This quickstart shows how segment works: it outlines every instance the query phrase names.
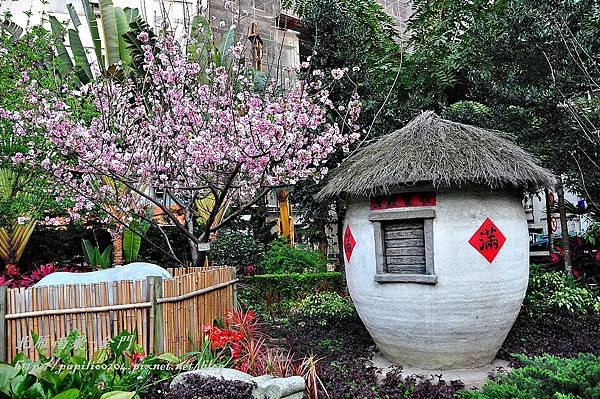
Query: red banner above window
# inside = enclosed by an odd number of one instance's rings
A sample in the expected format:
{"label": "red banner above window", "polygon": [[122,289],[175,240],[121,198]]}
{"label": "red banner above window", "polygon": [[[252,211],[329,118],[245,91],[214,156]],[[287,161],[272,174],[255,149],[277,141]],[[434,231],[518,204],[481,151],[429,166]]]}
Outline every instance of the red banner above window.
{"label": "red banner above window", "polygon": [[412,193],[406,193],[378,196],[371,199],[370,210],[379,210],[397,208],[415,207],[432,206],[436,205],[436,192],[414,192]]}

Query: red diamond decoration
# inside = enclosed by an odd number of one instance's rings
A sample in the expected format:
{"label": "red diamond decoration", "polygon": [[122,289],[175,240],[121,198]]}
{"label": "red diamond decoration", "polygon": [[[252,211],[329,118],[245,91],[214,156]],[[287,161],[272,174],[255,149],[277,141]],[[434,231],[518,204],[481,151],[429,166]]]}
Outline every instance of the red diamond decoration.
{"label": "red diamond decoration", "polygon": [[495,258],[506,241],[505,237],[495,224],[487,217],[483,223],[468,242],[487,260],[491,263]]}
{"label": "red diamond decoration", "polygon": [[343,241],[343,245],[346,258],[347,262],[349,262],[351,258],[356,242],[349,226],[347,226],[347,227],[344,234]]}

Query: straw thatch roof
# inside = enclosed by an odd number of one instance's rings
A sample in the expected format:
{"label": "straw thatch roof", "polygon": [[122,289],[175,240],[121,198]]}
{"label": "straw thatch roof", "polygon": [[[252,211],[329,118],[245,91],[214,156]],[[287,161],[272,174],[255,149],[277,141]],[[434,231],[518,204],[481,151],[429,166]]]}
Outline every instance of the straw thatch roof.
{"label": "straw thatch roof", "polygon": [[471,185],[483,185],[493,189],[502,188],[534,189],[549,186],[554,183],[554,177],[548,170],[537,165],[531,155],[509,140],[506,134],[498,131],[488,130],[443,119],[430,111],[421,114],[404,127],[379,139],[348,158],[335,170],[323,190],[318,195],[319,199],[341,194],[368,196],[383,192],[389,192],[392,187],[425,183],[432,184],[435,188]]}

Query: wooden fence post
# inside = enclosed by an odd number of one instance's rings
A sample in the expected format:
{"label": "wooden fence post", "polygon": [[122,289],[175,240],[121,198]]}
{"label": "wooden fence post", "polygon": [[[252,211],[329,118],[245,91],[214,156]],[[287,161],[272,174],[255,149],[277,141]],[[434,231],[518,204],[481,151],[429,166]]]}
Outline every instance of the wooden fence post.
{"label": "wooden fence post", "polygon": [[5,318],[7,311],[7,287],[1,285],[0,290],[0,363],[5,363],[7,360],[8,345],[7,334],[7,323]]}
{"label": "wooden fence post", "polygon": [[158,300],[163,298],[163,289],[162,278],[159,276],[147,276],[151,307],[151,318],[153,315],[153,324],[148,323],[152,329],[153,327],[154,341],[154,353],[160,354],[164,352],[164,334],[163,313],[162,304],[158,303]]}

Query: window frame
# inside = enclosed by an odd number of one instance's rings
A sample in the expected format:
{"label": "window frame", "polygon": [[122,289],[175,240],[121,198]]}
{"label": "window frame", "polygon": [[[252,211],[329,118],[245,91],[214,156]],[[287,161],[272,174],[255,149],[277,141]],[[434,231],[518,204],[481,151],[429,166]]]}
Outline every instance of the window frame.
{"label": "window frame", "polygon": [[[370,211],[369,215],[369,219],[372,223],[374,231],[376,266],[376,273],[373,279],[379,283],[413,283],[434,284],[438,283],[434,268],[433,239],[433,220],[435,217],[435,209],[432,207],[423,207],[418,209],[406,209],[402,208]],[[424,228],[425,270],[425,274],[414,274],[392,273],[386,272],[386,263],[383,228],[382,224],[386,222],[398,221],[401,220],[423,220]]]}

